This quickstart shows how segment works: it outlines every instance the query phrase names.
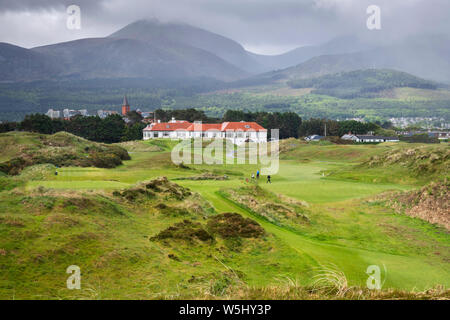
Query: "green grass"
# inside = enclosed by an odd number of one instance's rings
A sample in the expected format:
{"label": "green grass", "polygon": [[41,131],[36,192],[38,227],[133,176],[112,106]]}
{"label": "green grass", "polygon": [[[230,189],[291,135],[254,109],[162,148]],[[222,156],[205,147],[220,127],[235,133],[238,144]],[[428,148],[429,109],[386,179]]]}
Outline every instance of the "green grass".
{"label": "green grass", "polygon": [[[366,178],[352,181],[345,177],[333,177],[328,174],[340,170],[365,175],[354,166],[372,156],[406,146],[388,144],[376,145],[324,146],[301,144],[283,154],[279,173],[272,176],[272,184],[267,184],[263,176],[258,185],[270,193],[289,197],[305,202],[309,223],[288,226],[271,223],[245,206],[228,198],[222,191],[254,185],[247,181],[258,165],[189,165],[187,169],[176,166],[170,161],[170,149],[177,142],[156,140],[130,144],[130,148],[141,150],[139,143],[145,146],[157,145],[149,151],[135,151],[130,154],[132,159],[113,169],[69,167],[58,168],[59,175],[24,172],[15,178],[26,183],[11,191],[0,192],[0,251],[0,264],[8,271],[0,276],[0,297],[8,299],[14,298],[172,298],[204,296],[224,284],[243,285],[260,288],[281,284],[279,278],[290,277],[304,286],[310,285],[321,266],[333,264],[346,275],[350,286],[365,286],[367,266],[379,265],[383,271],[384,287],[406,290],[422,290],[438,285],[450,286],[448,262],[450,256],[449,235],[445,229],[395,212],[383,206],[367,202],[367,198],[388,190],[407,190],[416,187],[416,179],[392,182]],[[205,172],[228,176],[229,180],[176,180],[177,184],[190,189],[212,204],[216,212],[236,212],[259,222],[268,234],[265,239],[243,239],[240,245],[218,239],[215,245],[153,242],[148,239],[183,218],[165,215],[154,206],[161,201],[170,205],[188,208],[201,201],[195,199],[180,201],[156,199],[131,203],[118,200],[111,195],[114,190],[127,188],[139,182],[162,176],[172,179],[198,175]],[[83,288],[80,292],[69,292],[65,288],[65,268],[73,263],[82,266]],[[74,197],[91,199],[85,207],[80,209],[79,205],[63,205],[65,199]],[[396,166],[380,169],[382,176],[398,175]],[[238,280],[228,274],[231,270],[240,275]],[[194,221],[204,222],[199,217],[189,215]]]}

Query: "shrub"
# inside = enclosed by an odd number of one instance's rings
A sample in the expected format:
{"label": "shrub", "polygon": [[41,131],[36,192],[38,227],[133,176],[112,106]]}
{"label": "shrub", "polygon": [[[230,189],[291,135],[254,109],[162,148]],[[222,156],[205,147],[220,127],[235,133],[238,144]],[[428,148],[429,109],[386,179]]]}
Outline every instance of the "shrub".
{"label": "shrub", "polygon": [[155,194],[149,190],[142,188],[136,187],[134,188],[126,189],[120,192],[121,191],[115,191],[114,190],[113,195],[118,197],[122,197],[129,201],[134,201],[141,197],[151,198],[155,197]]}
{"label": "shrub", "polygon": [[223,238],[237,237],[250,238],[255,238],[263,236],[265,232],[263,228],[255,221],[251,219],[242,217],[242,216],[236,213],[225,213],[209,217],[207,224],[208,229],[211,233],[216,234]]}
{"label": "shrub", "polygon": [[164,240],[168,239],[183,240],[189,242],[193,242],[197,240],[204,242],[213,241],[214,239],[202,226],[200,223],[195,223],[189,220],[184,220],[183,222],[177,223],[160,232],[159,234],[151,238],[150,240]]}

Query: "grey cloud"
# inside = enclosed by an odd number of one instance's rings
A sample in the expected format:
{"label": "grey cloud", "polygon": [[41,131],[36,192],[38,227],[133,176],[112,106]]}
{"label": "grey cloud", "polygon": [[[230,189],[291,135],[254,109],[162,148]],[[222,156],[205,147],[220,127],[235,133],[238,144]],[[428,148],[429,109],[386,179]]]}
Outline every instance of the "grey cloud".
{"label": "grey cloud", "polygon": [[2,11],[35,11],[66,8],[68,6],[74,4],[87,8],[98,8],[101,3],[106,0],[0,0],[0,7]]}
{"label": "grey cloud", "polygon": [[[147,18],[157,18],[164,21],[185,22],[229,37],[248,47],[278,47],[283,48],[323,42],[340,35],[355,33],[363,36],[393,39],[417,33],[450,33],[450,23],[446,17],[450,9],[450,1],[446,0],[258,0],[60,0],[0,0],[0,41],[6,41],[29,47],[35,45],[86,37],[105,36],[138,19]],[[81,7],[83,29],[77,32],[72,32],[65,29],[65,7],[70,4],[76,4]],[[365,27],[367,5],[378,4],[382,10],[382,30],[378,32],[369,32]],[[23,12],[28,12],[33,17],[27,21],[19,21]],[[12,24],[14,28],[7,28]]]}

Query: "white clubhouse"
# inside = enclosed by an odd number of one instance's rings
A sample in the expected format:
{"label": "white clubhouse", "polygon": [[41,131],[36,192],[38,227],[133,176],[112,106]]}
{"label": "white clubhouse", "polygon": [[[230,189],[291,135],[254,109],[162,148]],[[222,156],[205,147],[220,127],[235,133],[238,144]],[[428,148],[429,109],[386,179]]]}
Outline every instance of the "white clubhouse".
{"label": "white clubhouse", "polygon": [[172,119],[170,122],[157,122],[149,125],[143,129],[143,136],[144,140],[159,138],[184,139],[200,138],[211,139],[218,138],[227,139],[238,145],[248,142],[260,143],[267,142],[267,130],[255,122],[226,122],[214,124],[194,123]]}

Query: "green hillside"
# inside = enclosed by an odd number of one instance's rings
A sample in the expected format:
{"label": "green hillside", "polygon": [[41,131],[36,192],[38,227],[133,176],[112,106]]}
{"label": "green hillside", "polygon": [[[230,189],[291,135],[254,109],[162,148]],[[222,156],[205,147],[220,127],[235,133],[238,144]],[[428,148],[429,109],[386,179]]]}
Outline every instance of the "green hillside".
{"label": "green hillside", "polygon": [[293,88],[315,88],[311,93],[332,96],[339,98],[348,99],[359,97],[363,97],[367,98],[374,97],[378,97],[380,92],[386,90],[405,87],[423,89],[429,89],[434,90],[438,88],[438,84],[431,81],[424,80],[406,73],[390,70],[384,70],[368,69],[322,76],[316,78],[292,80],[287,83]]}
{"label": "green hillside", "polygon": [[[52,82],[41,81],[15,84],[0,84],[0,121],[21,121],[27,113],[46,112],[51,105],[55,109],[84,107],[93,115],[98,109],[119,110],[123,95],[127,94],[133,109],[148,111],[160,108],[167,109],[179,109],[194,108],[205,111],[208,116],[221,117],[227,110],[270,111],[292,111],[298,113],[302,118],[321,117],[336,119],[363,117],[368,120],[385,119],[392,117],[440,117],[449,120],[450,91],[448,87],[404,73],[390,70],[360,70],[358,71],[289,82],[289,78],[260,83],[238,82],[226,83],[214,80],[201,78],[187,82],[182,80],[165,80],[138,78],[107,79]],[[302,88],[294,87],[297,82]]]}
{"label": "green hillside", "polygon": [[[372,200],[382,193],[415,189],[434,178],[431,174],[426,182],[418,178],[412,170],[397,171],[403,163],[393,162],[383,166],[383,179],[351,179],[330,173],[346,171],[362,177],[372,173],[358,169],[370,160],[376,170],[375,158],[406,151],[409,144],[351,145],[325,145],[309,144],[291,139],[283,142],[279,173],[272,176],[272,184],[267,184],[263,175],[258,183],[251,181],[250,176],[260,166],[253,164],[176,166],[170,159],[170,152],[176,141],[158,140],[123,144],[130,152],[131,159],[114,169],[72,166],[60,168],[57,176],[51,174],[53,169],[44,164],[29,167],[16,176],[2,176],[11,186],[0,192],[0,262],[5,272],[0,273],[0,297],[6,299],[118,299],[241,298],[366,299],[397,298],[424,299],[449,297],[449,233],[444,227],[402,213],[384,202]],[[383,291],[371,291],[366,288],[366,268],[376,264],[382,269]],[[81,290],[66,290],[66,268],[71,265],[80,266],[82,275]],[[17,141],[29,141],[29,134],[17,133]],[[432,153],[446,152],[448,145],[440,145]],[[449,162],[433,162],[440,167]],[[405,179],[387,179],[391,176]]]}

